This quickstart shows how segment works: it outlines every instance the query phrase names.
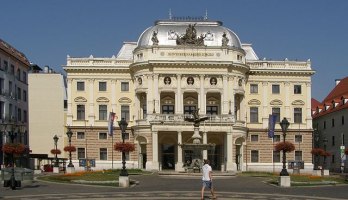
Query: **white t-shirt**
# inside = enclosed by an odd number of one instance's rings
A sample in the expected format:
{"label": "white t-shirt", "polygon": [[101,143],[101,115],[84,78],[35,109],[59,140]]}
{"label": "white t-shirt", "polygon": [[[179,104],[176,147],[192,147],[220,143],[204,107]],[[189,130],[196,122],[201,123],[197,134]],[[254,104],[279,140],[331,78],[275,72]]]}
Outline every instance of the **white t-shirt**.
{"label": "white t-shirt", "polygon": [[212,170],[211,166],[207,164],[206,164],[202,167],[203,175],[202,180],[205,181],[210,181],[210,177],[209,174]]}

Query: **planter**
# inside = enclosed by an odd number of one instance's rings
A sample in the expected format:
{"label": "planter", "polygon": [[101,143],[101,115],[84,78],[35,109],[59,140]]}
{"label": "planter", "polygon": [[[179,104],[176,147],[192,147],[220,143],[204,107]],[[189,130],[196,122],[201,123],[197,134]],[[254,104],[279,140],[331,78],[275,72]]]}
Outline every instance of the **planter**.
{"label": "planter", "polygon": [[279,179],[279,186],[282,187],[290,187],[291,185],[291,183],[290,176],[280,176]]}

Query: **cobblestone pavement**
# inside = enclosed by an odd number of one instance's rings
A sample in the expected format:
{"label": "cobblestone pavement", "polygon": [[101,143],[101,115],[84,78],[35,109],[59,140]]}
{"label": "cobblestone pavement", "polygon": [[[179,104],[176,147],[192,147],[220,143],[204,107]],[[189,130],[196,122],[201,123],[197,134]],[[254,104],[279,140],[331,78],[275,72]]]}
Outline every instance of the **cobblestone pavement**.
{"label": "cobblestone pavement", "polygon": [[[67,184],[53,183],[41,181],[36,181],[30,185],[23,184],[23,187],[13,190],[9,188],[0,187],[0,199],[37,200],[48,200],[63,199],[67,200],[88,199],[106,200],[113,199],[136,200],[164,199],[167,200],[174,199],[181,200],[200,199],[201,182],[200,177],[165,177],[154,174],[152,175],[130,176],[131,179],[138,181],[138,184],[129,188],[123,188],[100,186],[91,186],[75,184]],[[214,185],[218,199],[253,199],[262,200],[266,199],[275,200],[291,200],[295,199],[302,200],[321,200],[326,199],[330,200],[347,199],[348,185],[323,186],[317,187],[298,187],[282,188],[265,183],[265,178],[245,177],[234,176],[236,177],[222,178],[214,177]],[[210,192],[206,191],[206,199],[209,199]]]}

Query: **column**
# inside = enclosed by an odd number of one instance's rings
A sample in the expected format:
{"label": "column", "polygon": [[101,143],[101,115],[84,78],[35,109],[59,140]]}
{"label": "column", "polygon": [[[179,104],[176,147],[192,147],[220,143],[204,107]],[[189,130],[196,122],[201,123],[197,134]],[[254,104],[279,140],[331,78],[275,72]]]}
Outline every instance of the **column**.
{"label": "column", "polygon": [[159,76],[158,74],[154,74],[153,79],[154,77],[154,92],[153,96],[155,101],[155,111],[158,115],[160,112],[160,99],[158,95],[159,95],[158,89],[159,85],[158,82],[159,84],[158,80],[159,82]]}
{"label": "column", "polygon": [[204,101],[205,96],[204,93],[205,95],[204,80],[204,75],[200,75],[200,91],[198,95],[198,104],[199,102],[198,106],[200,110],[199,109],[199,114],[200,114],[204,115],[206,112],[206,108],[205,99]]}
{"label": "column", "polygon": [[229,109],[228,102],[228,77],[227,75],[223,75],[223,97],[222,114],[228,114]]}
{"label": "column", "polygon": [[307,129],[312,129],[312,125],[311,108],[311,83],[309,82],[307,83],[306,84],[306,103],[305,101],[306,109],[306,123]]}
{"label": "column", "polygon": [[72,116],[73,118],[72,109],[72,83],[73,79],[69,78],[68,78],[67,82],[68,82],[67,92],[68,98],[68,105],[67,120],[67,124],[71,126],[73,121]]}
{"label": "column", "polygon": [[262,82],[262,112],[261,112],[263,128],[267,128],[268,126],[269,111],[268,110],[268,95],[269,97],[268,90],[268,82]]}
{"label": "column", "polygon": [[177,109],[176,114],[182,114],[183,102],[182,96],[181,85],[181,74],[177,74],[177,90],[176,95],[177,99],[175,100],[177,100],[176,105],[177,103]]}
{"label": "column", "polygon": [[93,125],[94,123],[95,118],[94,107],[95,109],[94,104],[94,83],[95,79],[90,79],[88,80],[89,84],[89,101],[88,99],[89,105],[89,114],[88,116],[89,124]]}
{"label": "column", "polygon": [[111,81],[111,111],[115,112],[116,114],[117,109],[116,111],[117,107],[115,106],[117,106],[116,101],[117,103],[116,97],[117,99],[116,94],[116,82],[118,82],[114,79],[112,80]]}
{"label": "column", "polygon": [[[178,160],[176,165],[175,168],[176,171],[184,171],[183,164],[182,159],[183,161],[182,152],[182,147],[179,145],[177,147],[177,158]],[[180,131],[178,131],[178,144],[183,144],[182,143],[182,132]]]}
{"label": "column", "polygon": [[226,171],[236,171],[236,165],[237,164],[233,163],[233,143],[232,132],[227,132],[226,139],[226,144],[227,148],[226,149]]}
{"label": "column", "polygon": [[[203,144],[207,144],[207,132],[203,132]],[[208,155],[207,150],[203,150],[203,159],[207,159],[208,157]]]}
{"label": "column", "polygon": [[235,99],[234,84],[234,77],[232,76],[230,76],[229,79],[230,90],[232,95],[230,98],[230,108],[228,109],[231,109],[231,114],[235,117],[233,117],[235,122],[236,118],[237,120],[237,116],[234,115],[235,111]]}
{"label": "column", "polygon": [[285,89],[284,87],[285,93],[285,114],[284,118],[285,116],[289,121],[289,122],[293,121],[293,120],[290,114],[290,84],[289,82],[285,82]]}
{"label": "column", "polygon": [[156,131],[152,131],[152,155],[153,153],[152,158],[152,170],[159,170],[158,155],[158,132]]}
{"label": "column", "polygon": [[147,114],[150,115],[153,113],[153,108],[154,110],[153,103],[153,95],[152,97],[153,90],[153,86],[152,88],[153,84],[152,75],[147,75],[147,79],[148,87],[146,95],[148,96],[146,96],[147,104]]}

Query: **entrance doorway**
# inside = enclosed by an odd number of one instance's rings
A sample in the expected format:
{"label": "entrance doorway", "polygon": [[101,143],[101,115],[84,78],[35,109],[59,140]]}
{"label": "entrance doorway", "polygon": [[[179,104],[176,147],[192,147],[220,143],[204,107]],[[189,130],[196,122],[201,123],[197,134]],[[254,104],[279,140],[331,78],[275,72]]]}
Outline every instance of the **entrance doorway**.
{"label": "entrance doorway", "polygon": [[211,166],[213,170],[221,170],[221,145],[216,145],[214,150],[208,150],[208,159],[210,160]]}
{"label": "entrance doorway", "polygon": [[161,159],[162,165],[162,169],[175,169],[175,146],[171,144],[163,144],[162,147],[162,161]]}

